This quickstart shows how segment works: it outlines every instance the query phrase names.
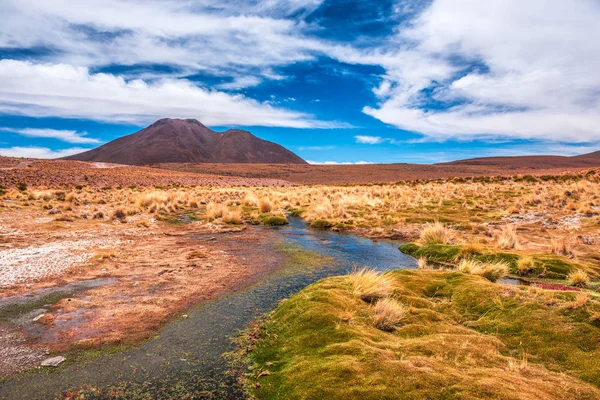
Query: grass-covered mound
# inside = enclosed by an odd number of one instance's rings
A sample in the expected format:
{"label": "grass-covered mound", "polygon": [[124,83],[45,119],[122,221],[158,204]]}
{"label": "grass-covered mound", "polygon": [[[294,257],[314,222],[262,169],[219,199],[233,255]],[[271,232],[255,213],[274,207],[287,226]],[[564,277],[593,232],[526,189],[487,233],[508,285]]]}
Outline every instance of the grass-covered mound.
{"label": "grass-covered mound", "polygon": [[406,309],[395,329],[379,329],[376,299],[364,296],[350,277],[329,278],[310,286],[279,306],[265,322],[250,329],[242,341],[240,351],[253,368],[246,381],[249,392],[259,399],[568,399],[600,399],[600,325],[596,325],[600,304],[582,294],[555,292],[493,284],[480,277],[447,271],[403,271],[386,274],[392,290],[380,290],[380,295],[394,300]]}
{"label": "grass-covered mound", "polygon": [[[509,264],[511,274],[554,279],[567,279],[570,273],[580,270],[588,270],[582,265],[568,260],[564,257],[549,254],[524,256],[514,253],[487,250],[475,251],[472,246],[456,245],[432,244],[421,246],[415,243],[407,243],[398,248],[404,253],[417,258],[425,257],[429,262],[445,266],[456,266],[461,259],[466,258],[471,258],[477,261],[488,263],[489,262],[504,262]],[[526,273],[520,272],[518,266],[519,260],[525,257],[530,257],[533,262],[532,269]]]}

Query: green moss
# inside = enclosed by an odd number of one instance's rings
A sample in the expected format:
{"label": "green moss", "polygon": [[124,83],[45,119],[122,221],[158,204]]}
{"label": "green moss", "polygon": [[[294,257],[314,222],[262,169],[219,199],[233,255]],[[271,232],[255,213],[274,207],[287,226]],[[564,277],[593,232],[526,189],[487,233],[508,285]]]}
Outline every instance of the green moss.
{"label": "green moss", "polygon": [[[519,260],[522,256],[514,253],[496,252],[488,250],[484,250],[481,254],[465,254],[465,246],[451,245],[435,245],[419,246],[414,243],[407,243],[399,247],[400,251],[416,258],[425,257],[432,263],[456,265],[460,258],[471,257],[478,261],[486,263],[499,262],[503,262],[509,265],[512,274],[517,274],[517,265]],[[588,269],[580,264],[569,261],[563,257],[552,255],[532,255],[536,267],[531,275],[543,278],[554,279],[566,279],[571,272],[580,269]]]}
{"label": "green moss", "polygon": [[408,243],[403,245],[399,248],[403,253],[408,254],[416,258],[426,257],[428,261],[435,263],[447,264],[456,261],[457,257],[460,253],[462,247],[455,245],[447,245],[435,244],[423,246],[419,246],[413,243]]}
{"label": "green moss", "polygon": [[321,219],[319,219],[312,221],[310,224],[311,227],[317,229],[328,229],[332,227],[334,225],[330,221]]}
{"label": "green moss", "polygon": [[281,226],[289,224],[289,222],[285,216],[276,215],[262,214],[258,217],[258,219],[259,223],[263,225],[276,226]]}
{"label": "green moss", "polygon": [[293,217],[300,217],[301,215],[304,211],[303,209],[297,209],[293,208],[289,210],[289,215]]}
{"label": "green moss", "polygon": [[[524,288],[507,291],[505,286],[489,283],[483,278],[452,272],[402,270],[389,273],[398,299],[411,307],[402,327],[392,333],[383,332],[372,326],[373,306],[357,298],[348,279],[344,277],[328,278],[308,287],[280,305],[263,324],[254,326],[242,342],[242,354],[252,367],[246,387],[258,399],[461,399],[465,398],[516,399],[522,389],[544,398],[594,399],[600,393],[594,386],[600,386],[600,329],[589,322],[591,314],[600,311],[600,303],[594,300],[579,308],[571,309],[565,305],[574,299],[575,294],[564,294],[553,304]],[[525,373],[509,366],[512,359],[516,364],[526,353],[529,366]]]}

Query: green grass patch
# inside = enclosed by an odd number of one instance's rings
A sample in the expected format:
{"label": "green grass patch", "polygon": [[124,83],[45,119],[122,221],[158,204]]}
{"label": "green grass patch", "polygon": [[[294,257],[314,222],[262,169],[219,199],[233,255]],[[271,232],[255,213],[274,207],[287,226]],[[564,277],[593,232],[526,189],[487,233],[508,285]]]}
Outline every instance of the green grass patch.
{"label": "green grass patch", "polygon": [[332,227],[333,227],[333,223],[327,220],[321,219],[315,219],[317,220],[313,220],[310,224],[310,227],[316,229],[328,229]]}
{"label": "green grass patch", "polygon": [[262,214],[258,216],[257,220],[260,224],[264,225],[275,226],[281,226],[289,224],[289,222],[285,216],[277,215]]}
{"label": "green grass patch", "polygon": [[572,308],[576,293],[551,293],[555,298],[551,301],[539,291],[493,284],[480,277],[445,271],[414,271],[402,270],[387,274],[393,283],[395,298],[411,308],[402,325],[393,333],[379,330],[373,326],[374,306],[357,298],[348,277],[328,278],[310,286],[283,303],[264,322],[252,326],[240,340],[241,344],[237,357],[249,365],[244,387],[257,399],[527,399],[594,399],[600,397],[600,327],[591,322],[600,310],[600,303],[592,299],[579,307]]}
{"label": "green grass patch", "polygon": [[[400,251],[416,258],[425,257],[429,262],[447,266],[455,266],[461,258],[473,258],[478,261],[486,263],[501,262],[506,262],[510,267],[511,274],[518,274],[517,267],[519,259],[524,256],[515,253],[499,252],[485,250],[480,254],[474,254],[467,257],[464,253],[466,246],[454,245],[432,245],[420,246],[415,243],[407,243],[399,247]],[[535,268],[529,276],[552,279],[566,279],[571,272],[581,269],[586,270],[588,269],[584,266],[566,259],[560,256],[543,254],[545,255],[531,255],[535,263]]]}

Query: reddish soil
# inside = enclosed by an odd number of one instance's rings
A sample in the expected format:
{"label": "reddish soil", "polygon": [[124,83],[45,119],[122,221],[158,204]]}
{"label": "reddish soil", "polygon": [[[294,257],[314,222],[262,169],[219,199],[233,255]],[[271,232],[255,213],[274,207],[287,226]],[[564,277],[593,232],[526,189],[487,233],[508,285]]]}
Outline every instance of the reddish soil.
{"label": "reddish soil", "polygon": [[[506,165],[500,166],[486,165],[441,164],[431,165],[409,164],[379,164],[357,165],[286,165],[264,164],[213,164],[171,163],[152,165],[156,168],[209,174],[231,177],[241,177],[251,179],[274,179],[283,180],[298,184],[358,184],[379,183],[428,179],[441,179],[457,177],[494,176],[512,176],[522,174],[542,175],[547,174],[559,174],[569,171],[582,169],[571,166],[567,167],[556,167],[522,166]],[[600,166],[600,161],[595,165]]]}
{"label": "reddish soil", "polygon": [[9,187],[14,187],[19,183],[24,183],[31,187],[45,186],[54,188],[59,187],[72,187],[76,185],[83,185],[93,187],[121,187],[136,186],[140,187],[178,185],[237,186],[285,186],[290,184],[279,179],[251,179],[243,177],[210,175],[206,173],[182,172],[152,168],[102,163],[59,160],[43,160],[0,157],[0,186]]}

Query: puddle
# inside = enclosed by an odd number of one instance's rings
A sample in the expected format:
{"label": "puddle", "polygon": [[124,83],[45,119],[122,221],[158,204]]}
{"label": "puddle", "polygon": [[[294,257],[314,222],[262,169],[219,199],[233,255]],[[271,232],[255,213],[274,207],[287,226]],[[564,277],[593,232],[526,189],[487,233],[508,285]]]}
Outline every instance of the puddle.
{"label": "puddle", "polygon": [[45,305],[54,304],[63,298],[70,297],[77,293],[93,288],[112,284],[118,281],[112,278],[97,278],[95,279],[83,280],[60,286],[42,289],[16,296],[0,298],[0,321],[17,320],[34,312],[43,310]]}
{"label": "puddle", "polygon": [[[278,301],[325,277],[346,274],[359,267],[368,266],[383,271],[405,268],[416,268],[416,260],[401,253],[397,248],[398,243],[380,240],[376,242],[364,238],[327,231],[317,231],[310,229],[300,218],[290,218],[290,225],[276,228],[256,228],[276,230],[285,243],[299,246],[328,257],[331,261],[320,268],[288,268],[271,274],[252,286],[210,302],[204,303],[188,313],[188,318],[175,321],[166,325],[159,335],[134,348],[119,353],[103,356],[83,364],[66,366],[55,370],[29,373],[0,384],[0,399],[52,399],[66,390],[88,385],[102,389],[121,384],[127,388],[125,398],[139,398],[142,392],[149,398],[181,398],[200,399],[204,398],[233,399],[244,398],[233,378],[227,374],[228,364],[220,355],[234,349],[231,339],[252,320],[275,308]],[[257,248],[246,251],[259,252],[268,250]]]}

